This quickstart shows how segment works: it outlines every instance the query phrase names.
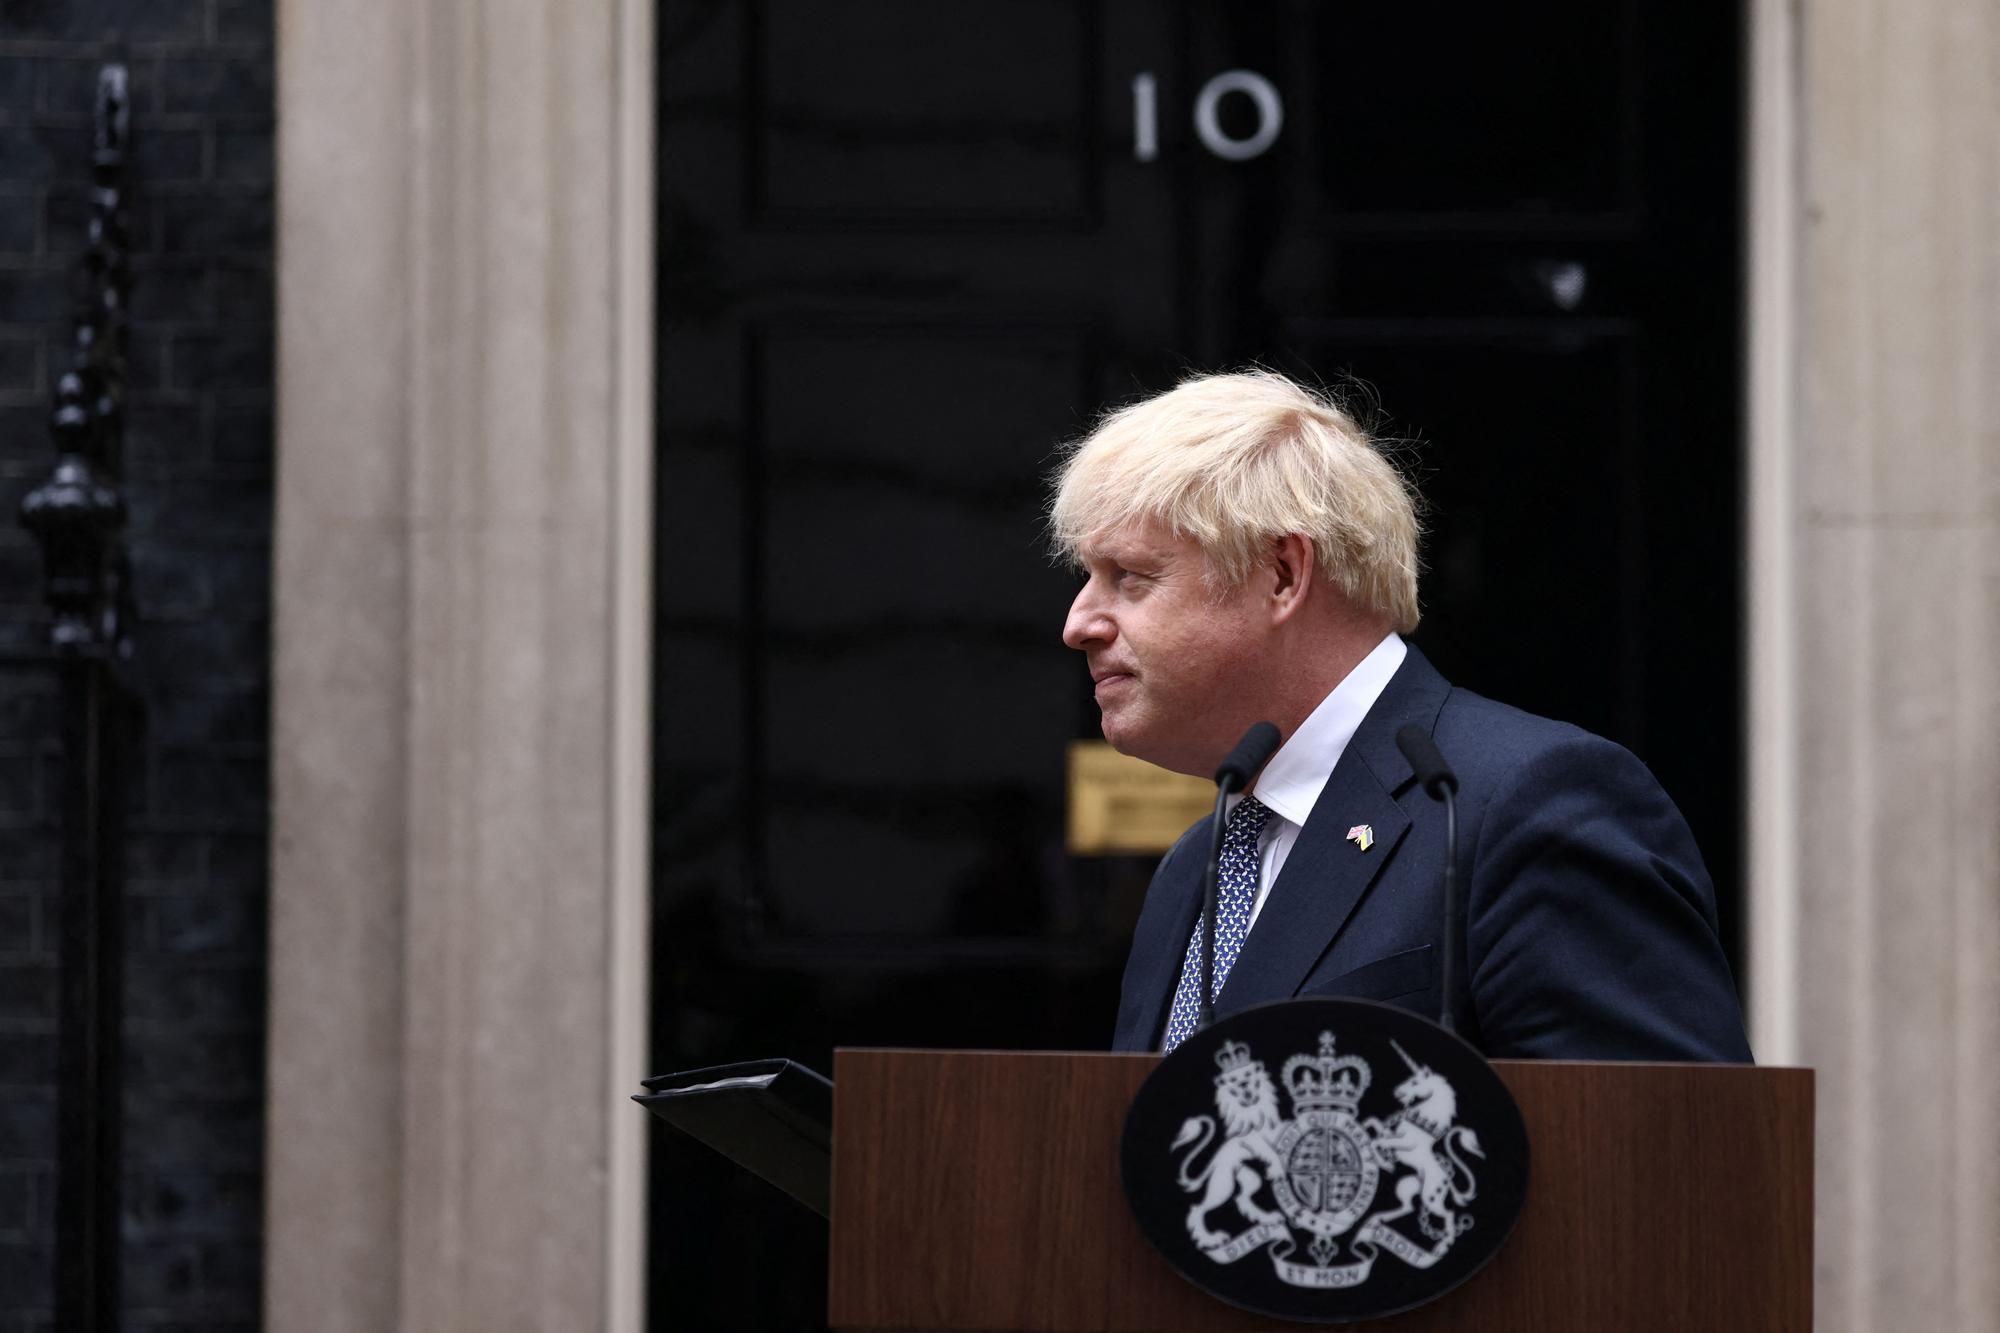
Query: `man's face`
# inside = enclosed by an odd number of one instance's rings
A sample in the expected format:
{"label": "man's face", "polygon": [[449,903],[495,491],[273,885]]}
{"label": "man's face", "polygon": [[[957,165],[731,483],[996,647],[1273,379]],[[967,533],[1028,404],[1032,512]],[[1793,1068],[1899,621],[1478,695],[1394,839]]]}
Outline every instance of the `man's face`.
{"label": "man's face", "polygon": [[1207,558],[1192,540],[1174,537],[1158,522],[1139,521],[1093,539],[1080,551],[1089,577],[1070,609],[1063,635],[1065,644],[1085,653],[1101,711],[1103,736],[1119,751],[1177,771],[1208,777],[1255,716],[1256,662],[1272,626],[1262,610],[1254,576],[1245,586],[1217,592],[1204,580]]}

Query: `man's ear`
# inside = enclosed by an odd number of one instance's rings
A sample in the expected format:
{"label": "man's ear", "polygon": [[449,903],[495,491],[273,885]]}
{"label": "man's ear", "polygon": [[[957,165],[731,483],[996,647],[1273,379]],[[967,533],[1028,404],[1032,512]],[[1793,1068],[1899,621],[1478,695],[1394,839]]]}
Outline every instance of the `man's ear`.
{"label": "man's ear", "polygon": [[1289,620],[1303,608],[1312,589],[1317,574],[1314,545],[1311,538],[1292,532],[1271,542],[1267,557],[1270,562],[1269,604],[1274,625]]}

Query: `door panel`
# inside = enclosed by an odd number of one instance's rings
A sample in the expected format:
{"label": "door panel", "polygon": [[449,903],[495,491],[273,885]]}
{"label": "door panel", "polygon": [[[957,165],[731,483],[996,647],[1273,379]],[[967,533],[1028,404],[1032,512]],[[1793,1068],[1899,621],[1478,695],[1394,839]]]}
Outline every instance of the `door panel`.
{"label": "door panel", "polygon": [[765,0],[746,11],[752,34],[745,73],[753,206],[760,221],[810,227],[838,223],[934,224],[946,220],[977,228],[1019,223],[1088,226],[1094,191],[1090,154],[1095,88],[1093,6],[1065,0],[1019,0],[1003,6],[938,4],[931,0],[888,0],[832,5],[816,0]]}

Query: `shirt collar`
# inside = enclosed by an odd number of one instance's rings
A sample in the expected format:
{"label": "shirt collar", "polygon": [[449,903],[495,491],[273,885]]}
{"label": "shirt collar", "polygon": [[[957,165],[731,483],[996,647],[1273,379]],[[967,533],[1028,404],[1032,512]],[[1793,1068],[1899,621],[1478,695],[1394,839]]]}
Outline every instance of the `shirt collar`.
{"label": "shirt collar", "polygon": [[1391,632],[1350,671],[1267,763],[1252,789],[1257,799],[1291,824],[1303,826],[1349,742],[1406,657],[1409,649],[1401,637]]}

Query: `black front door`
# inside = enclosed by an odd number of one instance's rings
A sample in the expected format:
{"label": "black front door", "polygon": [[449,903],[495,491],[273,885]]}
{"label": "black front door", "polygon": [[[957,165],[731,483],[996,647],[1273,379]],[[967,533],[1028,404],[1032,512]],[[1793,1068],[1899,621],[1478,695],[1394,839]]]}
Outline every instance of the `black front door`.
{"label": "black front door", "polygon": [[[1107,406],[1166,387],[1185,371],[1264,363],[1338,388],[1398,447],[1430,501],[1421,646],[1458,683],[1617,738],[1645,757],[1691,817],[1734,920],[1738,816],[1736,18],[1648,1],[1571,0],[1539,6],[1090,3],[1073,0],[728,0],[664,5],[660,17],[660,275],[655,1062],[663,1070],[782,1052],[826,1069],[834,1044],[1101,1049],[1108,1041],[1126,940],[1151,864],[1066,854],[1065,749],[1096,730],[1087,678],[1057,636],[1075,581],[1045,558],[1038,517],[1052,452]],[[654,1137],[655,1327],[811,1328],[824,1310],[823,1227],[665,1131]]]}

